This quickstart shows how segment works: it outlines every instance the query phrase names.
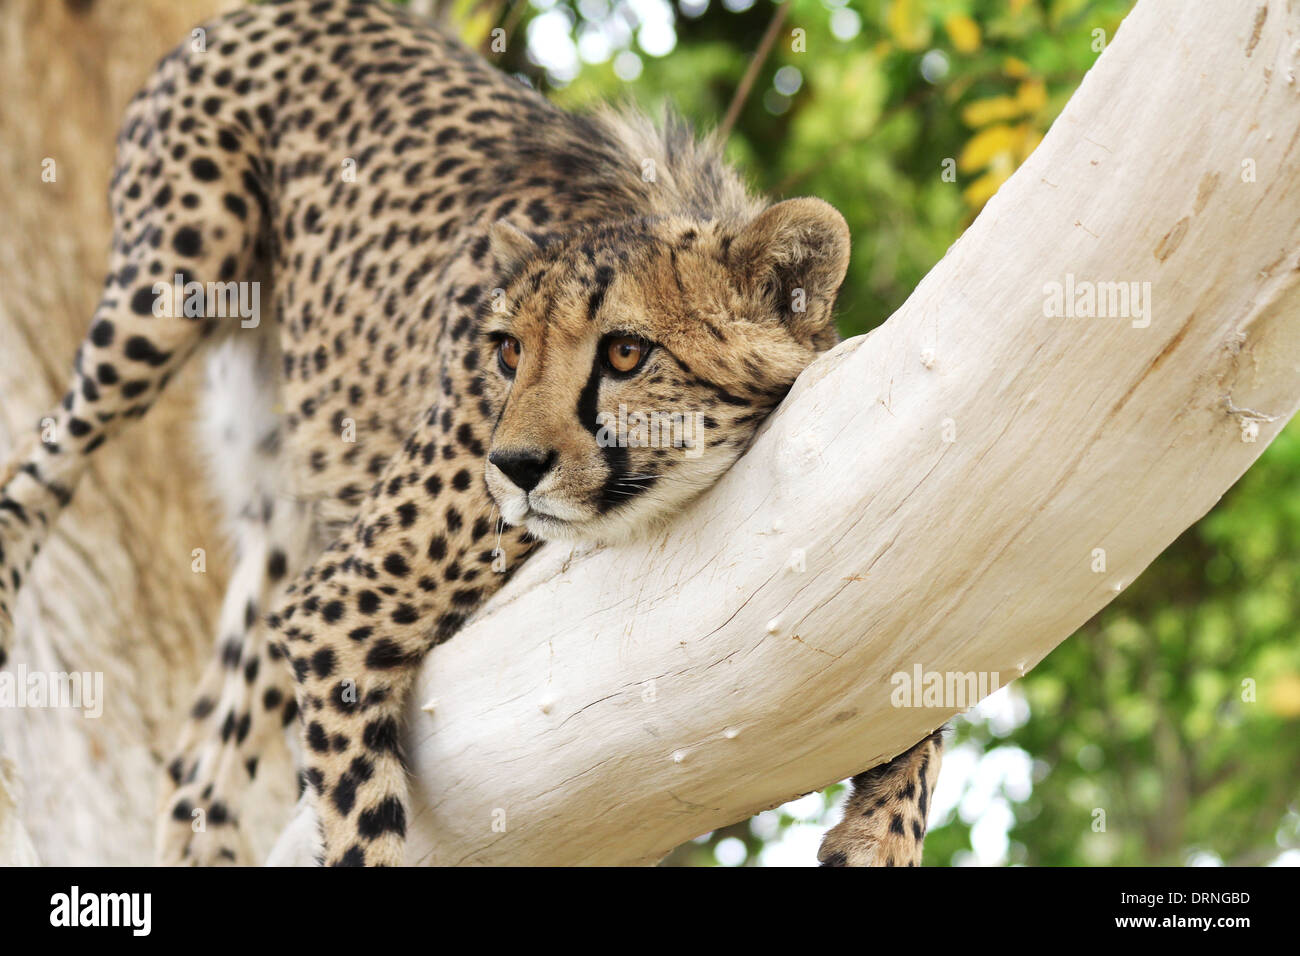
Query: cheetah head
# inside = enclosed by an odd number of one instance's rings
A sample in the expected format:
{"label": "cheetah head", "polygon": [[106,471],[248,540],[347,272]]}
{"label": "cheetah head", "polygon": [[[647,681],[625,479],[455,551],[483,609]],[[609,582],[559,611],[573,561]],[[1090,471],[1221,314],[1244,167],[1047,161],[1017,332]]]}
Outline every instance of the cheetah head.
{"label": "cheetah head", "polygon": [[653,531],[720,476],[746,448],[757,429],[811,359],[837,341],[831,311],[849,259],[849,230],[839,213],[821,200],[804,198],[777,203],[746,224],[677,216],[598,227],[541,244],[502,221],[492,227],[492,251],[503,282],[484,311],[478,355],[485,408],[496,418],[485,479],[505,521],[546,540],[614,543]]}

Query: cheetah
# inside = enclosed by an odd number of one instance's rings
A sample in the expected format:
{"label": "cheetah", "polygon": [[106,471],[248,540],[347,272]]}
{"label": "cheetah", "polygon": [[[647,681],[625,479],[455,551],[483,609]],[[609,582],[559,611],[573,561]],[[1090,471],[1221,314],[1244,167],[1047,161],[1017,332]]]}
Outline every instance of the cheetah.
{"label": "cheetah", "polygon": [[[770,204],[751,195],[712,143],[670,115],[656,123],[635,112],[567,113],[406,11],[376,0],[292,0],[242,9],[210,23],[162,61],[126,110],[109,188],[114,228],[107,276],[66,392],[0,474],[0,667],[8,650],[14,594],[93,453],[126,424],[145,415],[181,365],[201,351],[208,365],[201,428],[237,551],[213,656],[164,777],[157,852],[161,864],[217,865],[251,862],[239,830],[241,800],[267,747],[287,733],[299,740],[300,782],[320,829],[320,864],[402,865],[408,801],[398,726],[403,702],[424,654],[453,635],[543,541],[618,543],[659,527],[733,463],[806,365],[838,341],[832,311],[849,259],[849,228],[829,204],[806,197]],[[942,742],[937,735],[857,779],[844,822],[829,833],[818,857],[826,864],[917,865]],[[700,414],[699,432],[666,448],[601,441],[597,420],[619,408]],[[196,834],[190,820],[201,810],[208,825]]]}

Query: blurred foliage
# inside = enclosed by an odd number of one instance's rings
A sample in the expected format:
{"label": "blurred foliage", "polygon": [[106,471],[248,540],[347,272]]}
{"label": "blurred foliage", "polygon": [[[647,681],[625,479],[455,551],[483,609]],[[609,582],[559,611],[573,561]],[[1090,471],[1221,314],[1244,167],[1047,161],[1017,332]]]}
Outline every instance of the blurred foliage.
{"label": "blurred foliage", "polygon": [[[1300,642],[1295,641],[1300,598],[1300,426],[1289,426],[1214,510],[1180,537],[1131,587],[1020,683],[1034,717],[999,742],[1021,747],[1042,764],[1042,780],[1017,812],[1012,834],[1030,863],[1182,864],[1202,852],[1230,864],[1258,864],[1300,844]],[[1098,807],[1106,812],[1106,832],[1094,832],[1091,819]]]}
{"label": "blurred foliage", "polygon": [[[926,864],[972,861],[972,829],[992,798],[1007,814],[1004,862],[1042,865],[1262,863],[1300,845],[1300,641],[1300,423],[1292,424],[1214,510],[1180,537],[1137,582],[1012,688],[1028,720],[959,719],[950,749],[983,766],[1009,753],[1032,765],[1032,787],[994,786],[977,801],[971,783],[928,837]],[[873,329],[898,307],[999,186],[1032,151],[1132,5],[1125,0],[790,0],[788,15],[728,138],[729,154],[757,188],[774,197],[817,194],[842,210],[854,234],[853,261],[840,300],[845,335]],[[571,108],[627,98],[652,111],[665,100],[704,130],[720,124],[778,7],[764,0],[536,0],[450,0],[442,5],[454,26],[500,64]],[[822,802],[814,797],[700,838],[675,852],[669,863],[755,865],[770,845],[801,825],[826,823],[837,787]],[[507,30],[505,50],[487,50],[493,26]]]}
{"label": "blurred foliage", "polygon": [[[845,215],[854,235],[853,261],[839,303],[844,334],[867,332],[897,308],[998,187],[1033,149],[1131,6],[1131,0],[838,0],[790,0],[789,13],[728,140],[728,153],[758,190],[774,197],[813,194],[832,202]],[[525,77],[563,106],[579,109],[597,102],[630,100],[653,112],[666,101],[704,131],[719,125],[778,5],[766,0],[728,0],[737,13],[717,0],[624,0],[534,0],[519,17],[520,4],[455,0],[449,16],[469,40],[482,48],[490,25],[515,21],[511,34],[535,43],[508,42],[503,53],[485,52],[503,68]],[[579,51],[588,32],[624,40],[641,72],[630,82],[616,74],[617,56],[582,65],[576,77],[562,86],[535,59],[558,59],[559,30],[534,28],[544,18],[543,27],[563,21]],[[661,6],[671,19],[675,42],[667,56],[651,56],[638,45],[644,29],[631,27]],[[944,178],[945,160],[956,175]]]}

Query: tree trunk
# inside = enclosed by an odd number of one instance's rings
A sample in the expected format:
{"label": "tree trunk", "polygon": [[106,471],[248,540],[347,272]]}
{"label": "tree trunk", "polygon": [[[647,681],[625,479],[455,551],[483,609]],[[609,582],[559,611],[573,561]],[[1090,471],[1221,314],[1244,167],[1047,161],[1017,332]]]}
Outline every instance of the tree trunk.
{"label": "tree trunk", "polygon": [[[948,694],[935,706],[894,706],[898,673],[984,674],[992,687],[1020,676],[1123,589],[1242,474],[1300,405],[1300,180],[1300,17],[1287,2],[1141,0],[1041,145],[886,325],[842,346],[807,370],[746,457],[664,535],[642,545],[580,553],[547,546],[463,633],[430,655],[406,735],[417,781],[410,859],[426,864],[648,864],[685,840],[887,760],[973,702]],[[1079,307],[1084,283],[1138,283],[1127,312],[1106,286],[1092,318],[1053,315],[1057,292]]]}

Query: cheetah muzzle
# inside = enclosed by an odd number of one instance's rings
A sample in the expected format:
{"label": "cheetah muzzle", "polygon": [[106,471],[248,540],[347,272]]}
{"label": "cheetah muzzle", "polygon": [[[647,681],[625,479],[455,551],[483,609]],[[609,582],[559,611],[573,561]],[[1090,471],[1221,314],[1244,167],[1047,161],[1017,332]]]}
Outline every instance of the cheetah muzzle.
{"label": "cheetah muzzle", "polygon": [[[657,124],[635,113],[567,114],[430,26],[387,3],[298,0],[244,8],[204,26],[202,48],[188,42],[164,58],[125,113],[110,190],[114,229],[107,279],[64,397],[16,453],[0,486],[0,665],[7,651],[13,598],[42,540],[97,450],[126,424],[144,417],[177,371],[196,353],[207,361],[201,428],[236,550],[214,659],[203,677],[164,783],[158,852],[163,863],[248,863],[239,830],[244,795],[289,727],[301,734],[301,780],[319,822],[323,862],[339,865],[402,864],[408,800],[399,740],[403,703],[424,654],[454,633],[541,541],[625,541],[666,523],[733,463],[806,365],[837,341],[832,315],[851,245],[843,217],[823,201],[805,198],[769,204],[749,194],[718,149],[670,116]],[[835,863],[917,858],[926,808],[915,803],[937,769],[937,747],[872,771],[870,806],[858,799],[822,854]],[[197,309],[167,309],[173,284],[206,290]],[[258,292],[255,322],[222,306],[236,292]]]}

